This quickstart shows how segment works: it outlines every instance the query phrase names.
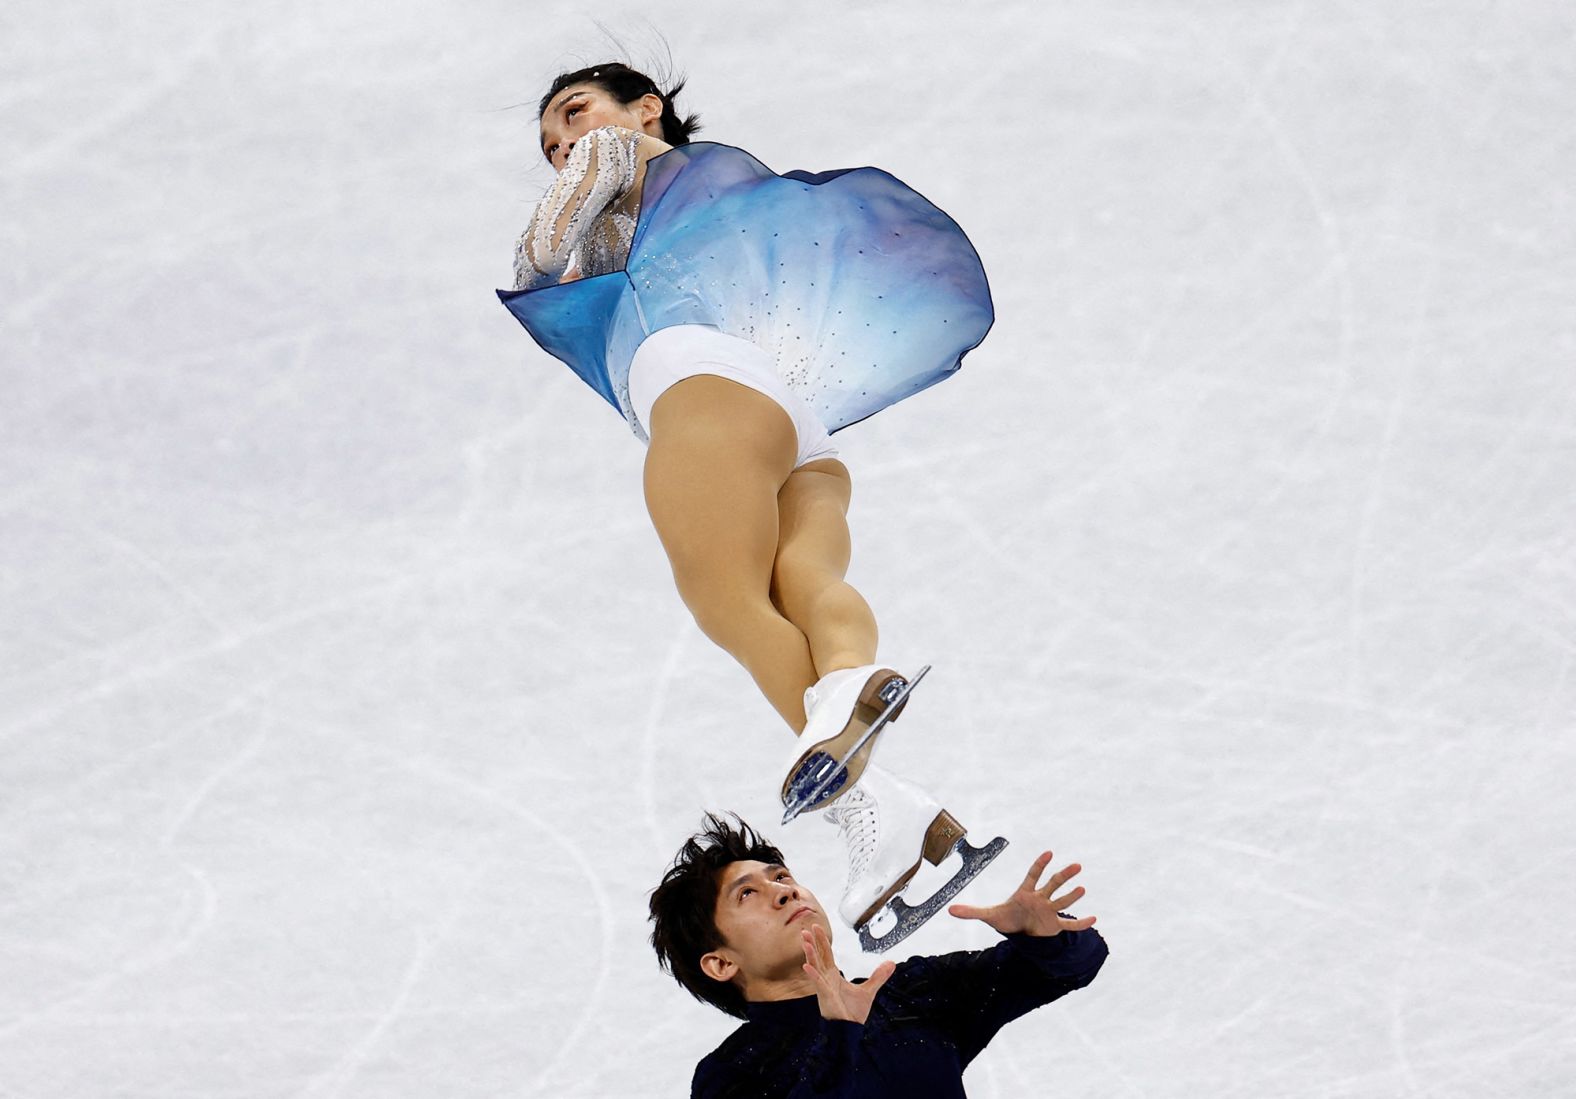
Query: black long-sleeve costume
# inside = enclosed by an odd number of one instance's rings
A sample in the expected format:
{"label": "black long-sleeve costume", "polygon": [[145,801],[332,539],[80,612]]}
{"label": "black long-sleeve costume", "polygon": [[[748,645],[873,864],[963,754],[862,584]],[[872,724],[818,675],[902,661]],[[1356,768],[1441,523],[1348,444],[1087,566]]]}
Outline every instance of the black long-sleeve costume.
{"label": "black long-sleeve costume", "polygon": [[747,1004],[747,1021],[697,1066],[692,1086],[693,1099],[767,1099],[872,1099],[890,1096],[905,1099],[954,1099],[965,1096],[961,1073],[1004,1024],[1091,982],[1108,954],[1100,934],[1087,929],[1046,938],[1012,935],[990,949],[911,959],[900,964],[877,995],[865,1024],[822,1019],[815,997]]}

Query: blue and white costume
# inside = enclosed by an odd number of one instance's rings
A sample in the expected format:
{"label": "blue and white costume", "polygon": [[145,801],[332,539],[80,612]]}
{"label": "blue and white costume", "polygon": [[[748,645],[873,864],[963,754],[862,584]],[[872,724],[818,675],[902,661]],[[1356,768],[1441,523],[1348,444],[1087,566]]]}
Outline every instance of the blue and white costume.
{"label": "blue and white costume", "polygon": [[[983,339],[994,317],[983,267],[966,236],[946,214],[892,176],[875,168],[777,175],[742,150],[706,141],[673,148],[630,130],[605,126],[582,137],[516,248],[516,289],[498,296],[546,351],[563,361],[619,411],[643,439],[651,401],[631,399],[630,370],[638,349],[654,332],[691,325],[749,342],[775,371],[778,391],[785,388],[833,433],[933,384],[958,369],[963,356]],[[675,335],[653,343],[681,352],[686,342]],[[690,373],[729,373],[701,368]]]}

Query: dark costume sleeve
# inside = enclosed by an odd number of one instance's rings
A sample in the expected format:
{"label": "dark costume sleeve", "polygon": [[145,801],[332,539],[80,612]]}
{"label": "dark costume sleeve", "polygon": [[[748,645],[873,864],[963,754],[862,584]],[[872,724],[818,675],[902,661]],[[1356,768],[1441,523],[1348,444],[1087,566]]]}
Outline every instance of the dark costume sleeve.
{"label": "dark costume sleeve", "polygon": [[749,1021],[697,1066],[692,1085],[693,1099],[886,1099],[893,1096],[915,1099],[962,1095],[961,1071],[1006,1023],[1093,981],[1108,953],[1100,934],[1089,930],[1042,938],[1014,935],[986,950],[913,958],[901,964],[876,997],[866,1024],[820,1019],[811,1000],[797,1009],[809,1015],[791,1026]]}
{"label": "dark costume sleeve", "polygon": [[692,1083],[691,1099],[727,1099],[746,1096],[779,1095],[789,1099],[879,1099],[881,1091],[861,1089],[858,1071],[859,1048],[864,1026],[850,1021],[824,1019],[809,1049],[796,1058],[792,1049],[731,1048],[729,1042],[698,1064]]}
{"label": "dark costume sleeve", "polygon": [[1051,938],[1012,934],[992,949],[915,960],[927,964],[927,977],[946,1006],[937,1016],[955,1038],[962,1063],[967,1065],[1005,1024],[1092,982],[1105,960],[1109,950],[1098,932],[1090,930],[1064,932]]}

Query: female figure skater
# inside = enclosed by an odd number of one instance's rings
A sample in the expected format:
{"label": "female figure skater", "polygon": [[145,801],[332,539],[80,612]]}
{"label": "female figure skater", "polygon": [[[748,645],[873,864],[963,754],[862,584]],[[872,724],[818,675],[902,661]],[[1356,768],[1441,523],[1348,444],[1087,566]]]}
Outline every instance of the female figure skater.
{"label": "female figure skater", "polygon": [[[984,272],[968,240],[947,216],[891,176],[875,170],[777,176],[738,148],[689,140],[699,120],[680,117],[672,104],[683,84],[664,92],[640,71],[611,62],[558,76],[540,103],[541,152],[558,174],[516,247],[514,291],[498,294],[544,349],[564,361],[619,411],[648,446],[643,475],[645,499],[681,596],[702,631],[742,665],[795,734],[799,734],[781,789],[849,751],[909,682],[876,661],[877,623],[868,603],[844,578],[850,559],[850,476],[828,434],[946,377],[984,336],[993,318]],[[965,866],[928,909],[896,905],[900,926],[882,944],[906,935],[995,856],[962,842],[963,828],[928,794],[869,764],[873,736],[815,804],[849,842],[851,877],[839,911],[859,930],[908,883],[923,857],[936,864],[958,849]]]}

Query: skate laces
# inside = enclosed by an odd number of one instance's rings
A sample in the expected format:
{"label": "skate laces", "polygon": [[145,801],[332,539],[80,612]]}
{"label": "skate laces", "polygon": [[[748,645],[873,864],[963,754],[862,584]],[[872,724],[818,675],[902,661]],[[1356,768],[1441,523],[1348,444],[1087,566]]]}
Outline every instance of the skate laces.
{"label": "skate laces", "polygon": [[850,884],[861,875],[869,864],[877,848],[878,828],[876,801],[861,787],[857,786],[842,797],[838,804],[828,808],[826,815],[828,820],[837,823],[842,838],[848,849],[850,863],[849,878]]}

